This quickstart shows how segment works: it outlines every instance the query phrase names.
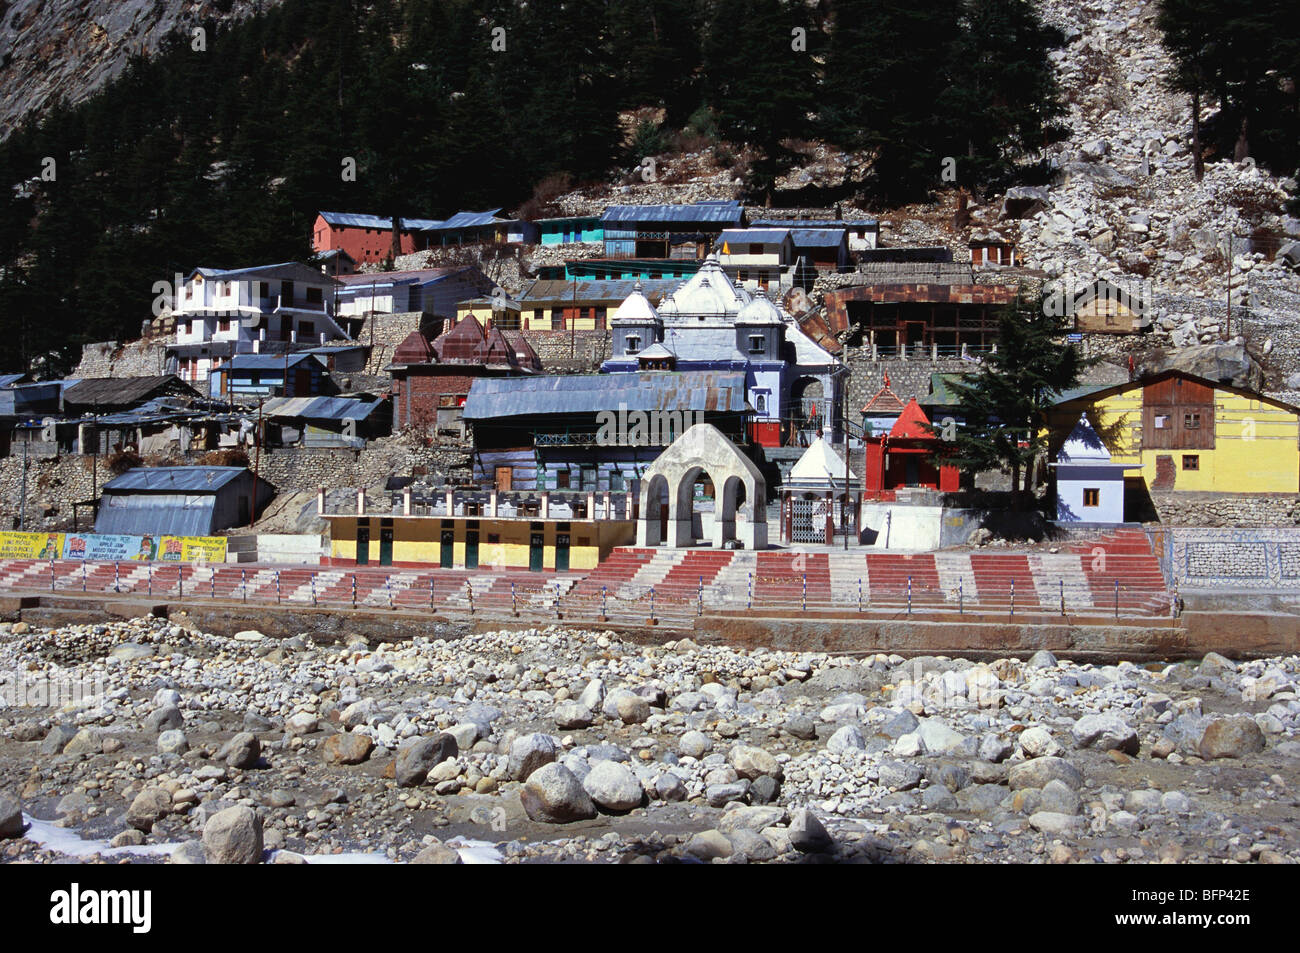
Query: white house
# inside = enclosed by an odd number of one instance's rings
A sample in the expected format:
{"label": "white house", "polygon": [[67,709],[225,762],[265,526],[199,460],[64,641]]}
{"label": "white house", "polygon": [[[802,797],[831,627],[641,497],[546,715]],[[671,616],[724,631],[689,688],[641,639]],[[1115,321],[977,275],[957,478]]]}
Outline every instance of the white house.
{"label": "white house", "polygon": [[346,317],[362,317],[370,313],[401,313],[424,312],[448,319],[449,324],[456,316],[458,303],[490,293],[494,285],[475,265],[458,266],[389,272],[366,273],[341,276],[337,295],[338,315]]}
{"label": "white house", "polygon": [[746,228],[723,230],[718,241],[718,262],[732,279],[750,291],[790,287],[789,273],[794,261],[794,249],[790,230],[786,228]]}
{"label": "white house", "polygon": [[1111,455],[1084,413],[1080,418],[1053,463],[1057,478],[1057,522],[1124,523],[1124,472],[1136,465],[1111,462]]}
{"label": "white house", "polygon": [[184,381],[205,382],[211,370],[235,354],[279,350],[297,344],[318,344],[349,336],[335,320],[333,297],[340,282],[317,269],[296,261],[234,270],[196,268],[180,288],[171,310],[175,323],[175,342],[167,348],[169,361],[174,362],[174,370]]}

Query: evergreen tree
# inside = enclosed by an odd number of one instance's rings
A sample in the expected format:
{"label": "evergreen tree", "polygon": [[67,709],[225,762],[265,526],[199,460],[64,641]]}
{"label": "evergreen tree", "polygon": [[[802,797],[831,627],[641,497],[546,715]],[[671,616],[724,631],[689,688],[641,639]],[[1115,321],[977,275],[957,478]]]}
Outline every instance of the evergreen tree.
{"label": "evergreen tree", "polygon": [[1047,449],[1047,412],[1058,394],[1076,385],[1084,368],[1090,363],[1066,338],[1067,323],[1051,314],[1042,299],[1022,295],[1014,306],[1003,311],[998,320],[998,350],[985,356],[979,371],[951,384],[957,395],[956,415],[965,421],[952,435],[935,430],[941,437],[954,436],[947,454],[936,454],[936,459],[970,472],[997,470],[1010,473],[1013,503],[1022,508],[1030,501],[1034,467]]}
{"label": "evergreen tree", "polygon": [[791,0],[719,0],[714,5],[703,50],[705,103],[713,109],[723,134],[734,141],[755,147],[760,156],[751,167],[751,191],[769,198],[776,178],[792,158],[784,140],[814,136],[809,114],[816,104],[816,36],[805,4]]}
{"label": "evergreen tree", "polygon": [[871,187],[877,197],[891,202],[921,199],[941,183],[942,158],[950,153],[952,140],[939,109],[949,92],[950,81],[946,67],[959,48],[961,0],[881,0],[870,5],[840,1],[834,5],[835,20],[826,59],[821,120],[827,138],[846,148],[867,150],[872,154]]}

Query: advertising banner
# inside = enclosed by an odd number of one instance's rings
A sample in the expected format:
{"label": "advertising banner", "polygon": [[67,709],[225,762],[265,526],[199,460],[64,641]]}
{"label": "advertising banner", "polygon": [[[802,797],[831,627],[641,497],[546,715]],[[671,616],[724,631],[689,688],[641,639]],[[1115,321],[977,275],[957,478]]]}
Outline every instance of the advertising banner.
{"label": "advertising banner", "polygon": [[0,559],[45,559],[56,558],[62,555],[64,540],[63,534],[48,533],[0,532]]}
{"label": "advertising banner", "polygon": [[227,541],[224,537],[158,536],[0,532],[0,559],[47,559],[58,558],[98,561],[141,561],[158,560],[196,564],[220,563],[226,561]]}

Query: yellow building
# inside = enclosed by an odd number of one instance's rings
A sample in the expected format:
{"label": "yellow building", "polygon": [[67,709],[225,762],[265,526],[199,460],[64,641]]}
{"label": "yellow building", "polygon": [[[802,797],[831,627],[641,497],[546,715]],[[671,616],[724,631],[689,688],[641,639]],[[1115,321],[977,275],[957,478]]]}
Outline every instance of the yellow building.
{"label": "yellow building", "polygon": [[1141,379],[1088,392],[1067,394],[1053,409],[1049,422],[1058,444],[1086,411],[1110,451],[1112,462],[1141,466],[1140,475],[1130,475],[1126,480],[1144,483],[1148,492],[1196,492],[1246,494],[1292,494],[1300,492],[1300,407],[1173,369]]}
{"label": "yellow building", "polygon": [[521,307],[517,301],[502,296],[468,299],[457,304],[456,324],[470,316],[476,318],[481,326],[486,329],[493,327],[503,330],[519,330],[521,326]]}
{"label": "yellow building", "polygon": [[493,567],[505,569],[558,570],[591,570],[616,547],[635,542],[635,522],[621,519],[571,520],[516,518],[490,518],[386,515],[324,514],[331,526],[330,566],[379,565],[420,568],[425,567],[464,568]]}

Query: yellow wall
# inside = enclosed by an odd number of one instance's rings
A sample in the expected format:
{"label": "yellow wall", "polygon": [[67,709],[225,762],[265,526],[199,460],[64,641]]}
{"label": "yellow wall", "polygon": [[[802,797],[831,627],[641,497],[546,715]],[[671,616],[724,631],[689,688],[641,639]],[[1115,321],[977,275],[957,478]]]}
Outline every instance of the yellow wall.
{"label": "yellow wall", "polygon": [[[528,569],[530,562],[530,523],[538,520],[479,518],[479,569],[494,566],[515,569]],[[571,570],[592,569],[617,546],[631,544],[635,538],[635,525],[629,520],[596,521],[570,521],[570,545],[569,566]],[[414,563],[438,566],[441,559],[442,517],[393,517],[393,560],[395,564]],[[349,516],[329,517],[331,528],[330,558],[347,563],[355,563],[357,518]],[[555,569],[556,520],[544,521],[543,566],[547,569]],[[464,568],[466,519],[459,518],[455,520],[454,568]],[[368,517],[370,529],[369,565],[378,565],[381,516]],[[499,537],[498,543],[488,542],[493,533]]]}
{"label": "yellow wall", "polygon": [[[1220,388],[1215,388],[1215,449],[1141,449],[1143,389],[1138,383],[1133,388],[1090,403],[1083,401],[1071,402],[1069,411],[1062,410],[1054,422],[1065,433],[1077,418],[1080,407],[1087,407],[1089,418],[1104,437],[1109,437],[1109,429],[1119,423],[1119,440],[1107,443],[1114,463],[1141,463],[1141,475],[1149,488],[1155,481],[1158,455],[1170,455],[1177,469],[1174,490],[1228,493],[1294,493],[1300,490],[1300,416],[1266,402]],[[1191,453],[1200,457],[1198,471],[1183,470],[1183,455]]]}

